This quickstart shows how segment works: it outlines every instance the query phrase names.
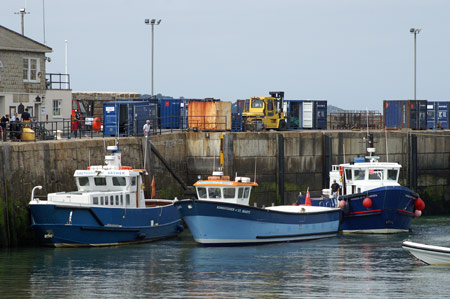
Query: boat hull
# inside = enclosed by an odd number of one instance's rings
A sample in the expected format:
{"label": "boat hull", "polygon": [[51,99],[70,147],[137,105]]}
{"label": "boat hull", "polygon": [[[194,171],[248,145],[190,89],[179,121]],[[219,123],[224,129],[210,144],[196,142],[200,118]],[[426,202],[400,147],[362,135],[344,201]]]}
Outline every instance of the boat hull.
{"label": "boat hull", "polygon": [[402,244],[402,248],[408,252],[416,258],[427,264],[432,265],[450,265],[450,248],[446,247],[437,246],[429,245],[408,241],[404,241]]}
{"label": "boat hull", "polygon": [[[341,225],[341,229],[343,233],[382,233],[380,234],[408,232],[410,228],[411,220],[415,217],[414,210],[414,203],[418,195],[406,187],[400,186],[388,186],[374,189],[358,194],[343,196],[339,200],[346,200],[346,206],[343,210],[343,221]],[[363,200],[369,196],[373,204],[367,209],[363,204]]]}
{"label": "boat hull", "polygon": [[127,209],[100,207],[85,207],[53,204],[49,203],[45,204],[30,204],[32,227],[42,245],[58,247],[103,246],[110,246],[151,241],[174,236],[182,231],[181,220],[179,213],[173,204],[152,208]]}
{"label": "boat hull", "polygon": [[316,239],[335,236],[339,230],[340,209],[331,209],[325,212],[315,213],[290,213],[258,208],[235,204],[198,200],[183,200],[175,203],[183,219],[191,231],[196,242],[205,245],[228,245],[257,244],[296,241]]}

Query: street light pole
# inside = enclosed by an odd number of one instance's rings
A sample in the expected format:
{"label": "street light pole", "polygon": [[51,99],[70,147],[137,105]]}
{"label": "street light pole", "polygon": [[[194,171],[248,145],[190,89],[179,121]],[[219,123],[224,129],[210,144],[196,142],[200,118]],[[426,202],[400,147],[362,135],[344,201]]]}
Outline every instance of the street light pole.
{"label": "street light pole", "polygon": [[414,100],[416,100],[416,36],[419,32],[420,34],[421,29],[411,28],[410,31],[410,33],[414,34]]}
{"label": "street light pole", "polygon": [[13,14],[20,14],[21,16],[21,32],[23,36],[24,34],[24,16],[25,14],[29,14],[30,13],[25,11],[27,10],[24,8],[22,8],[18,11],[20,12],[16,12]]}
{"label": "street light pole", "polygon": [[145,24],[153,26],[152,27],[152,32],[151,51],[151,93],[152,99],[154,96],[154,52],[154,25],[158,25],[161,23],[161,19],[158,20],[154,19],[148,20],[150,19],[145,19]]}

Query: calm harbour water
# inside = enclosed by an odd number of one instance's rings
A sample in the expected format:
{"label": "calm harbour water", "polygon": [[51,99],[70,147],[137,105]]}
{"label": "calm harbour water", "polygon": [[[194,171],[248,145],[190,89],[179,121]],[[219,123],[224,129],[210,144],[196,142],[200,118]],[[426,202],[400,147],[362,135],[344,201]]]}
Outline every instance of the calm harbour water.
{"label": "calm harbour water", "polygon": [[342,235],[327,239],[303,242],[240,247],[201,247],[196,245],[188,231],[183,232],[179,238],[137,245],[105,248],[78,248],[58,249],[42,247],[0,250],[0,298],[148,298],[152,297],[171,298],[291,298],[324,297],[361,298],[373,297],[384,298],[448,298],[450,291],[450,267],[440,266],[427,266],[409,256],[401,247],[401,242],[405,239],[437,245],[450,246],[450,217],[424,217],[413,221],[412,233],[386,236]]}

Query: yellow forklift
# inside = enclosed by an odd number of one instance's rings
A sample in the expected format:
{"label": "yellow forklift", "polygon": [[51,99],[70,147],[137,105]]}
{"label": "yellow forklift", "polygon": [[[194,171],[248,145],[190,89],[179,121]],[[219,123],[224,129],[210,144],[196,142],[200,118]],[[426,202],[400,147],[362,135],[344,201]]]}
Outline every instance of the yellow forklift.
{"label": "yellow forklift", "polygon": [[255,97],[245,100],[243,114],[242,112],[243,122],[243,131],[259,131],[265,129],[271,129],[282,130],[286,129],[285,111],[284,102],[284,92],[279,91],[275,92],[269,92],[270,96],[268,97]]}

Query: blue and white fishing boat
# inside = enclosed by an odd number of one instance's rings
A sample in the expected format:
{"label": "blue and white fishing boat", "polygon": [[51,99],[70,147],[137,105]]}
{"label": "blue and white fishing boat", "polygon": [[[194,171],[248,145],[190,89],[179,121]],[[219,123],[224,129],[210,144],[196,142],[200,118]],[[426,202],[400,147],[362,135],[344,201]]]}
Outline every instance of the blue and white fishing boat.
{"label": "blue and white fishing boat", "polygon": [[[398,182],[401,165],[397,163],[387,162],[379,162],[379,157],[372,155],[376,149],[370,146],[367,150],[370,155],[363,158],[355,158],[354,162],[337,165],[333,165],[330,174],[330,186],[335,180],[340,186],[340,196],[333,201],[343,209],[343,218],[341,229],[343,233],[372,233],[379,234],[409,232],[411,220],[415,217],[420,217],[425,205],[417,193],[405,187],[401,186]],[[313,204],[324,205],[330,202],[332,195],[329,189],[325,189],[323,200],[312,200]],[[373,144],[373,140],[369,140],[369,146]]]}
{"label": "blue and white fishing boat", "polygon": [[189,228],[196,242],[205,245],[228,245],[257,244],[309,240],[334,236],[338,233],[340,212],[340,208],[288,205],[274,206],[265,208],[251,207],[249,201],[252,188],[259,185],[255,182],[251,182],[249,177],[236,177],[234,181],[220,171],[216,171],[206,180],[199,180],[194,184],[198,198],[193,200],[180,200],[175,203],[183,219]]}
{"label": "blue and white fishing boat", "polygon": [[43,188],[39,186],[34,187],[29,205],[31,216],[32,226],[41,244],[56,247],[94,246],[106,246],[144,242],[175,236],[183,229],[180,216],[172,200],[166,200],[144,199],[142,176],[147,174],[145,170],[121,166],[121,154],[117,146],[108,146],[108,150],[112,154],[105,157],[105,165],[91,166],[86,170],[76,170],[74,174],[78,191],[68,192],[49,193],[46,201],[34,197],[34,190]]}

